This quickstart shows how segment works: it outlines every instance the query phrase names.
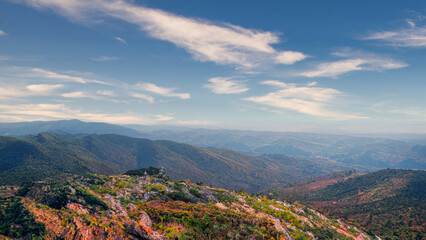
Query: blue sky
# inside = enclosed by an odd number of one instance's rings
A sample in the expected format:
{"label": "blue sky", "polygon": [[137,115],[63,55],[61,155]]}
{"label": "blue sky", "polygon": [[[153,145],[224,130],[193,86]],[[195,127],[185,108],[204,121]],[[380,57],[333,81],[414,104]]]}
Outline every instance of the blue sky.
{"label": "blue sky", "polygon": [[284,131],[400,132],[426,133],[426,1],[215,1],[199,0],[195,1],[45,0],[11,0],[0,1],[0,120],[4,122],[69,119],[76,118],[85,121],[98,121],[121,124],[175,125],[197,127]]}

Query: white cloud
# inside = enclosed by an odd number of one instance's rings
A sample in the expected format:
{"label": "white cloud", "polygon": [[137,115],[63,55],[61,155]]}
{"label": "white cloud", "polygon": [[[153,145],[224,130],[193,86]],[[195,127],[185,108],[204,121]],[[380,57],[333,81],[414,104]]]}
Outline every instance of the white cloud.
{"label": "white cloud", "polygon": [[166,88],[158,86],[152,83],[138,83],[135,87],[141,90],[151,92],[162,96],[169,97],[176,97],[182,99],[188,99],[190,98],[190,94],[188,93],[176,93],[174,92],[175,88]]}
{"label": "white cloud", "polygon": [[30,91],[21,89],[16,87],[10,86],[3,86],[5,87],[0,86],[0,99],[14,99],[23,97],[31,95],[31,93]]}
{"label": "white cloud", "polygon": [[0,30],[0,36],[5,36],[9,34],[6,33],[2,30]]}
{"label": "white cloud", "polygon": [[[220,64],[228,64],[250,68],[256,67],[266,62],[271,63],[290,64],[308,57],[302,53],[291,51],[279,51],[273,48],[272,44],[279,43],[279,38],[277,33],[265,31],[249,29],[229,24],[214,24],[208,21],[180,16],[160,10],[147,8],[142,6],[138,6],[122,0],[94,0],[90,1],[82,0],[69,0],[65,1],[53,0],[45,0],[41,1],[31,0],[20,0],[31,6],[38,8],[50,8],[63,15],[76,21],[81,21],[85,22],[91,19],[107,16],[117,18],[139,26],[142,31],[146,31],[151,37],[170,42],[192,54],[195,59],[202,61],[210,61]],[[121,41],[117,36],[116,40]]]}
{"label": "white cloud", "polygon": [[63,104],[28,104],[6,105],[0,104],[0,121],[7,121],[10,119],[21,121],[49,120],[68,119],[78,119],[91,122],[104,122],[116,124],[145,124],[149,125],[156,124],[171,120],[173,119],[173,117],[161,115],[145,116],[128,113],[116,113],[112,114],[108,113],[89,113],[67,107]]}
{"label": "white cloud", "polygon": [[262,81],[261,84],[273,86],[278,87],[285,88],[289,86],[289,84],[287,84],[287,83],[275,80],[265,80],[267,81]]}
{"label": "white cloud", "polygon": [[114,39],[122,43],[127,44],[127,41],[120,37],[115,37]]}
{"label": "white cloud", "polygon": [[145,94],[137,93],[133,93],[135,92],[131,93],[130,92],[130,96],[131,96],[135,98],[141,99],[147,101],[149,103],[153,103],[155,102],[154,98]]}
{"label": "white cloud", "polygon": [[5,85],[0,87],[0,99],[15,99],[27,97],[32,96],[45,96],[51,94],[61,87],[63,87],[63,85],[59,84],[35,84],[33,85],[28,85],[24,88],[15,86],[10,86]]}
{"label": "white cloud", "polygon": [[379,71],[402,68],[408,66],[406,63],[391,59],[382,57],[376,55],[363,53],[359,52],[354,52],[350,50],[344,50],[346,51],[335,52],[331,54],[340,57],[349,58],[347,59],[330,62],[326,62],[317,64],[313,70],[308,70],[295,74],[299,76],[312,77],[330,77],[334,78],[338,76],[349,72],[356,71]]}
{"label": "white cloud", "polygon": [[309,83],[303,87],[293,83],[286,83],[274,80],[262,81],[261,84],[269,85],[278,88],[278,90],[268,93],[262,96],[256,96],[245,98],[243,99],[245,100],[281,109],[285,109],[299,112],[300,113],[316,116],[342,120],[358,118],[366,118],[360,116],[327,110],[327,104],[337,96],[341,94],[341,92],[335,89],[327,88],[314,87]]}
{"label": "white cloud", "polygon": [[211,89],[214,93],[219,94],[240,94],[245,92],[249,90],[242,81],[238,81],[230,78],[216,77],[215,78],[211,78],[208,80],[209,84],[205,84],[204,87]]}
{"label": "white cloud", "polygon": [[29,77],[38,77],[52,79],[57,79],[72,82],[80,83],[84,84],[88,83],[107,84],[105,82],[97,80],[84,78],[82,77],[74,76],[63,74],[58,73],[51,71],[39,68],[31,68],[29,73],[28,74]]}
{"label": "white cloud", "polygon": [[113,91],[105,90],[99,90],[95,92],[97,93],[95,94],[102,96],[115,96],[115,95]]}
{"label": "white cloud", "polygon": [[90,60],[100,62],[111,61],[119,59],[116,57],[106,56],[102,56],[97,58],[93,58]]}
{"label": "white cloud", "polygon": [[66,98],[92,98],[94,97],[89,94],[85,92],[81,91],[75,91],[73,92],[65,93],[60,96],[62,96]]}
{"label": "white cloud", "polygon": [[426,25],[420,26],[416,26],[416,23],[412,20],[409,19],[406,21],[409,27],[407,28],[397,30],[393,31],[386,31],[376,32],[369,35],[363,38],[365,40],[380,40],[385,42],[389,45],[397,47],[418,47],[422,48],[426,47]]}
{"label": "white cloud", "polygon": [[107,101],[117,103],[127,103],[129,102],[118,99],[112,97],[116,95],[113,92],[109,91],[97,91],[94,93],[87,92],[81,91],[72,91],[74,92],[69,92],[61,94],[62,97],[67,98],[75,98],[73,99],[82,98],[89,98],[98,101]]}
{"label": "white cloud", "polygon": [[28,88],[26,89],[34,93],[44,94],[48,94],[51,93],[51,92],[63,87],[63,85],[59,84],[53,84],[55,85],[47,84],[36,84],[32,85],[29,85],[25,88]]}
{"label": "white cloud", "polygon": [[277,63],[288,64],[286,65],[293,64],[296,62],[303,60],[308,57],[308,56],[300,52],[290,51],[283,51],[277,55],[275,59]]}

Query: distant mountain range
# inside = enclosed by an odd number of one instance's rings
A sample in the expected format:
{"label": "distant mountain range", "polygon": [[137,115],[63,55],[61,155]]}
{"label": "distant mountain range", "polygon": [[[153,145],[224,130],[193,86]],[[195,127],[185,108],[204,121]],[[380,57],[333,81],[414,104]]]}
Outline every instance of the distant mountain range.
{"label": "distant mountain range", "polygon": [[366,231],[375,233],[384,239],[423,239],[426,234],[426,187],[426,171],[422,170],[386,169],[369,173],[356,173],[352,171],[341,172],[315,178],[285,187],[278,192],[278,198],[308,205],[329,216],[337,218],[342,218]]}
{"label": "distant mountain range", "polygon": [[272,154],[281,154],[296,157],[313,158],[323,158],[353,166],[358,168],[362,167],[370,169],[393,168],[426,169],[426,145],[418,144],[423,142],[418,138],[415,143],[390,139],[346,136],[340,135],[305,133],[285,132],[267,132],[224,130],[193,129],[187,128],[169,128],[165,130],[158,127],[135,125],[124,126],[102,123],[88,123],[77,120],[65,120],[63,121],[31,122],[11,123],[0,123],[0,135],[7,136],[24,136],[30,134],[37,134],[41,132],[52,132],[62,134],[116,134],[139,138],[145,138],[153,140],[167,140],[194,145],[200,147],[211,147],[231,149],[249,155]]}
{"label": "distant mountain range", "polygon": [[20,182],[40,180],[65,173],[87,173],[118,174],[133,169],[151,166],[160,167],[165,167],[172,179],[183,179],[187,178],[195,182],[202,181],[210,185],[232,189],[239,189],[243,188],[250,192],[258,192],[285,184],[343,169],[348,169],[350,167],[330,161],[319,159],[315,161],[302,158],[295,158],[279,155],[248,156],[231,150],[214,148],[201,148],[185,144],[162,140],[155,141],[118,135],[61,135],[53,133],[42,133],[37,135],[30,135],[19,139],[11,137],[0,137],[0,184],[15,184]]}
{"label": "distant mountain range", "polygon": [[133,137],[144,137],[145,135],[133,129],[117,125],[105,123],[97,122],[83,122],[79,120],[62,120],[58,121],[41,121],[27,122],[5,123],[0,123],[0,135],[5,136],[20,136],[33,135],[38,134],[42,132],[51,132],[61,134],[115,134],[128,136]]}
{"label": "distant mountain range", "polygon": [[414,144],[403,141],[379,138],[358,137],[338,135],[288,132],[284,133],[274,132],[261,132],[249,131],[196,129],[194,130],[172,131],[159,130],[148,132],[150,139],[163,139],[190,144],[203,147],[207,146],[223,148],[228,148],[248,154],[282,154],[290,156],[297,156],[317,158],[327,158],[339,162],[356,166],[364,166],[372,169],[391,168],[426,169],[426,155],[424,154],[426,146]]}

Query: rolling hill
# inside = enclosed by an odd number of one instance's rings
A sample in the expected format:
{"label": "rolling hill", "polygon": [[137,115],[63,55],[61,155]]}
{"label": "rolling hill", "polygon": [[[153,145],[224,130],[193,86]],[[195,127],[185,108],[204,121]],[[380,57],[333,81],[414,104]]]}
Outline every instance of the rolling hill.
{"label": "rolling hill", "polygon": [[188,178],[193,182],[202,181],[210,185],[232,189],[239,189],[243,188],[250,192],[257,192],[276,187],[293,182],[343,169],[349,169],[346,166],[325,160],[314,161],[302,158],[295,158],[278,155],[248,156],[231,150],[212,148],[201,148],[185,144],[161,140],[155,141],[116,135],[61,135],[53,133],[42,133],[37,135],[31,135],[20,139],[9,137],[0,137],[0,183],[3,184],[39,180],[64,173],[90,173],[113,174],[123,173],[127,170],[151,166],[164,167],[169,170],[171,179],[181,179]]}
{"label": "rolling hill", "polygon": [[377,235],[384,239],[422,239],[426,233],[425,227],[426,223],[426,171],[418,170],[386,169],[369,173],[354,173],[353,171],[336,173],[293,184],[281,190],[278,198],[303,203],[329,216],[344,219],[348,222]]}
{"label": "rolling hill", "polygon": [[132,126],[137,130],[143,131],[148,134],[150,139],[162,139],[185,143],[203,147],[209,147],[228,148],[248,154],[281,154],[291,156],[296,156],[318,158],[327,158],[339,162],[355,166],[363,166],[371,169],[394,168],[426,169],[426,157],[421,149],[426,146],[415,144],[408,141],[396,140],[381,138],[347,136],[343,135],[289,132],[267,132],[247,131],[229,130],[189,129],[173,130],[156,130],[150,131],[145,128],[139,128]]}
{"label": "rolling hill", "polygon": [[63,120],[61,121],[30,122],[0,123],[0,135],[7,136],[22,136],[32,134],[38,134],[42,132],[52,132],[62,134],[113,134],[139,138],[146,138],[154,140],[166,140],[193,145],[200,147],[211,147],[231,149],[249,155],[274,154],[280,154],[288,156],[310,158],[325,158],[358,168],[360,167],[372,170],[386,168],[426,169],[426,156],[424,152],[426,147],[421,139],[426,139],[426,136],[420,135],[410,136],[417,141],[401,138],[405,140],[395,140],[383,138],[346,136],[342,135],[293,132],[267,132],[227,130],[194,129],[180,127],[129,125],[125,126],[103,123],[89,123],[76,120]]}

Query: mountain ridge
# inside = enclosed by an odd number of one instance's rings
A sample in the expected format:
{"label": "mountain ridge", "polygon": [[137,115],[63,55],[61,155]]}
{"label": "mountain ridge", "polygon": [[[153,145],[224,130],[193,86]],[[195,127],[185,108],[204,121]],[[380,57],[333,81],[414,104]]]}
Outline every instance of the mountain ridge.
{"label": "mountain ridge", "polygon": [[[49,175],[57,175],[62,172],[75,173],[86,173],[119,174],[131,169],[153,166],[157,167],[163,166],[167,169],[174,169],[170,173],[170,177],[174,179],[181,179],[188,178],[195,182],[202,181],[214,186],[225,187],[229,189],[239,189],[243,188],[250,192],[257,192],[306,178],[306,176],[315,176],[338,170],[348,169],[348,167],[334,162],[323,160],[313,161],[306,159],[296,159],[280,155],[248,156],[231,150],[212,148],[202,148],[160,139],[156,141],[109,134],[105,135],[61,135],[53,133],[40,133],[42,134],[28,136],[20,139],[12,139],[8,137],[0,137],[4,143],[14,141],[32,146],[35,152],[21,156],[22,160],[18,166],[5,170],[0,168],[0,182],[6,183],[14,181],[41,180]],[[9,156],[17,150],[5,144],[0,150],[0,163],[5,166],[15,160]],[[38,173],[41,177],[35,177]]]}

